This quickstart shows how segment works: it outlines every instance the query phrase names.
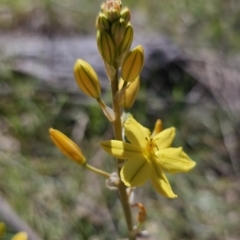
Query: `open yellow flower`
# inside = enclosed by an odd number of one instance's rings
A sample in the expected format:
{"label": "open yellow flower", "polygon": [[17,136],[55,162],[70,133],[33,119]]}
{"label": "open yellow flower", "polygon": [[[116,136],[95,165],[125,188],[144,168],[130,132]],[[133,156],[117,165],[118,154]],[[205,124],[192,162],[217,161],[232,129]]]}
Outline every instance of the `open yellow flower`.
{"label": "open yellow flower", "polygon": [[121,171],[121,178],[125,185],[132,187],[139,186],[145,183],[149,178],[155,190],[161,194],[169,198],[174,198],[178,197],[172,191],[169,181],[163,172],[170,173],[187,172],[193,168],[196,165],[181,148],[172,148],[170,147],[175,136],[175,128],[172,127],[159,132],[159,133],[152,137],[149,129],[146,128],[140,125],[131,115],[124,124],[125,134],[130,143],[114,140],[112,140],[101,142],[103,149],[113,156],[119,159],[125,159],[127,160]]}

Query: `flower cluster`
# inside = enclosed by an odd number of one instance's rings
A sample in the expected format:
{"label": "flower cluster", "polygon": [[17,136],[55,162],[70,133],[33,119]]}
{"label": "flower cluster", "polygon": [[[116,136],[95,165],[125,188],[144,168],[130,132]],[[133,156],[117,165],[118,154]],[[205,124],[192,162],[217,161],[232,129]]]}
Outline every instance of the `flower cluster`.
{"label": "flower cluster", "polygon": [[140,76],[144,63],[144,52],[142,46],[137,46],[131,50],[134,32],[130,22],[131,18],[130,12],[128,8],[122,8],[121,0],[107,0],[101,7],[101,10],[97,17],[96,23],[97,35],[96,40],[98,49],[104,63],[107,76],[108,76],[112,97],[112,104],[110,107],[103,101],[101,91],[101,83],[97,74],[91,65],[82,59],[77,59],[73,69],[74,76],[79,89],[86,95],[91,98],[95,99],[104,114],[113,126],[114,134],[114,140],[104,141],[100,143],[101,147],[108,153],[117,159],[117,168],[118,174],[114,173],[111,174],[90,165],[80,149],[74,142],[62,133],[57,130],[51,128],[49,131],[51,138],[60,151],[69,158],[83,167],[107,178],[106,182],[109,189],[118,189],[130,235],[133,231],[133,227],[131,221],[131,216],[130,205],[139,208],[139,213],[137,219],[139,227],[146,218],[146,209],[142,203],[132,203],[132,194],[127,194],[133,192],[135,187],[142,186],[149,178],[154,189],[159,193],[168,198],[175,198],[178,196],[173,192],[165,173],[187,172],[195,166],[195,162],[185,153],[181,147],[177,148],[171,147],[173,141],[175,136],[175,128],[173,127],[163,130],[161,121],[157,120],[153,132],[139,124],[129,112],[133,106],[140,87]]}

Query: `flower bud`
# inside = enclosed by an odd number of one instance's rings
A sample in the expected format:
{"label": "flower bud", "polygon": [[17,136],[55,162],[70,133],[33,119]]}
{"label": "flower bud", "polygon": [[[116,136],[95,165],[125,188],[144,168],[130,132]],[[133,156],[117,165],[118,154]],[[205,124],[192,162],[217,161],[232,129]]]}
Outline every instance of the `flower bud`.
{"label": "flower bud", "polygon": [[125,58],[122,65],[121,73],[121,77],[124,81],[131,82],[135,80],[140,74],[143,67],[144,61],[144,55],[143,48],[140,46],[138,46],[130,52],[128,54]]}
{"label": "flower bud", "polygon": [[[130,83],[128,87],[126,88],[122,102],[122,106],[123,106],[125,110],[129,110],[131,108],[135,101],[137,95],[139,91],[140,85],[140,79],[138,76],[134,81]],[[122,86],[124,81],[121,78],[119,85]]]}
{"label": "flower bud", "polygon": [[10,239],[13,240],[27,240],[28,238],[28,234],[25,232],[20,232],[16,234]]}
{"label": "flower bud", "polygon": [[114,42],[110,34],[105,31],[98,31],[97,34],[97,43],[98,49],[104,61],[106,61],[108,64],[113,65],[114,62],[116,57],[116,51]]}
{"label": "flower bud", "polygon": [[117,63],[119,68],[121,66],[123,61],[125,57],[128,53],[132,43],[133,39],[133,29],[131,25],[132,24],[128,24],[126,28],[125,27],[125,32],[121,43],[120,44],[117,50],[118,54]]}
{"label": "flower bud", "polygon": [[122,8],[121,14],[121,18],[123,18],[124,19],[126,24],[128,24],[130,22],[131,16],[130,11],[126,6],[123,10]]}
{"label": "flower bud", "polygon": [[129,51],[130,48],[133,40],[133,29],[131,25],[132,24],[128,24],[126,28],[125,27],[125,31],[123,39],[121,43],[118,48],[118,55],[121,55]]}
{"label": "flower bud", "polygon": [[93,68],[86,62],[84,60],[80,59],[78,59],[75,64],[74,69],[74,73],[75,79],[80,89],[87,95],[93,98],[99,98],[101,94],[101,90],[99,80],[97,75]]}
{"label": "flower bud", "polygon": [[119,45],[122,41],[124,36],[125,30],[125,23],[124,19],[120,18],[120,19],[112,23],[111,28],[111,34],[116,45],[116,46],[120,46]]}
{"label": "flower bud", "polygon": [[119,18],[122,7],[121,2],[120,0],[106,0],[106,1],[102,6],[102,8],[101,6],[103,12],[111,22],[112,22]]}
{"label": "flower bud", "polygon": [[85,164],[86,160],[86,159],[82,153],[82,152],[80,149],[74,142],[61,132],[57,130],[50,128],[49,130],[50,136],[52,140],[62,153],[72,160],[81,165]]}
{"label": "flower bud", "polygon": [[106,16],[102,13],[100,13],[97,18],[96,23],[96,28],[99,30],[110,30],[110,23]]}

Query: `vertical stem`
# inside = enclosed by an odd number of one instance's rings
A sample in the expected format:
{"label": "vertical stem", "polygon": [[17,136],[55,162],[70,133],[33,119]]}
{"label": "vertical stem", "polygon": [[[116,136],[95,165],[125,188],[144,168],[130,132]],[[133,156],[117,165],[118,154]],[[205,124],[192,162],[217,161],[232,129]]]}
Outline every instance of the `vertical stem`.
{"label": "vertical stem", "polygon": [[[116,120],[113,123],[113,128],[116,141],[117,140],[123,141],[122,140],[122,133],[121,112],[121,107],[118,101],[116,101],[114,97],[118,90],[118,71],[116,71],[116,73],[114,77],[111,82],[112,98],[113,108],[116,116]],[[129,234],[129,239],[131,240],[135,240],[136,238],[133,229],[132,222],[132,218],[131,211],[126,191],[126,187],[122,181],[120,181],[120,183],[118,187],[118,191],[120,196],[120,198],[124,212],[125,218],[127,223]],[[121,165],[123,162],[123,160],[119,159],[117,159],[118,165],[118,171],[120,177]]]}

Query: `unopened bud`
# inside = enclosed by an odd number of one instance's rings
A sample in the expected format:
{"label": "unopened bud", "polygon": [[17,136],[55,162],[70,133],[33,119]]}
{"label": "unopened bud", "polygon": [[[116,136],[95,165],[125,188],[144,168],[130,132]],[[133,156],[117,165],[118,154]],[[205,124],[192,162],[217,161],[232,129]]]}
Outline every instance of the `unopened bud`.
{"label": "unopened bud", "polygon": [[106,61],[108,64],[113,65],[114,62],[116,57],[116,51],[114,42],[111,36],[108,32],[104,31],[98,31],[97,34],[97,43],[98,49],[104,61]]}
{"label": "unopened bud", "polygon": [[77,163],[81,165],[85,164],[86,160],[85,156],[83,155],[81,150],[80,149],[74,142],[61,132],[57,130],[50,128],[49,130],[50,136],[52,140],[61,152],[69,158]]}
{"label": "unopened bud", "polygon": [[123,10],[122,8],[121,14],[121,18],[123,18],[124,19],[126,24],[130,22],[131,16],[130,11],[126,6]]}
{"label": "unopened bud", "polygon": [[111,34],[113,37],[114,41],[116,45],[116,46],[120,46],[119,45],[122,41],[124,36],[125,30],[125,20],[121,18],[120,19],[115,21],[115,22],[112,23],[111,28]]}
{"label": "unopened bud", "polygon": [[[138,77],[132,82],[131,82],[124,92],[124,94],[122,102],[122,106],[123,106],[125,110],[129,110],[131,108],[135,101],[137,95],[139,91],[140,85],[140,78]],[[119,85],[122,86],[124,81],[121,78]]]}
{"label": "unopened bud", "polygon": [[118,54],[119,56],[129,51],[130,48],[133,40],[133,29],[131,25],[132,24],[128,24],[126,28],[125,27],[125,31],[123,39],[121,43],[118,48]]}
{"label": "unopened bud", "polygon": [[128,54],[125,58],[122,65],[121,73],[121,77],[124,81],[131,82],[135,80],[140,74],[143,67],[144,61],[144,55],[143,48],[140,46],[138,46],[130,52]]}
{"label": "unopened bud", "polygon": [[128,24],[126,28],[125,27],[125,32],[122,41],[119,46],[117,50],[118,54],[117,63],[119,67],[121,66],[123,61],[125,57],[129,52],[133,39],[133,29],[131,25],[132,24]]}
{"label": "unopened bud", "polygon": [[27,240],[28,238],[28,234],[25,232],[20,232],[16,234],[10,239],[13,240]]}
{"label": "unopened bud", "polygon": [[119,0],[106,0],[106,1],[102,6],[102,8],[101,6],[103,12],[111,22],[112,22],[119,18],[122,7],[121,1]]}
{"label": "unopened bud", "polygon": [[155,126],[151,136],[152,138],[156,135],[161,132],[163,128],[162,127],[162,121],[159,119],[158,119],[155,124]]}
{"label": "unopened bud", "polygon": [[78,59],[75,64],[74,69],[74,73],[75,79],[80,89],[87,95],[93,98],[99,98],[101,94],[101,90],[99,80],[97,75],[93,68],[92,68],[90,64],[81,59]]}
{"label": "unopened bud", "polygon": [[110,23],[106,16],[102,13],[100,13],[97,18],[96,23],[96,28],[99,30],[110,30]]}

